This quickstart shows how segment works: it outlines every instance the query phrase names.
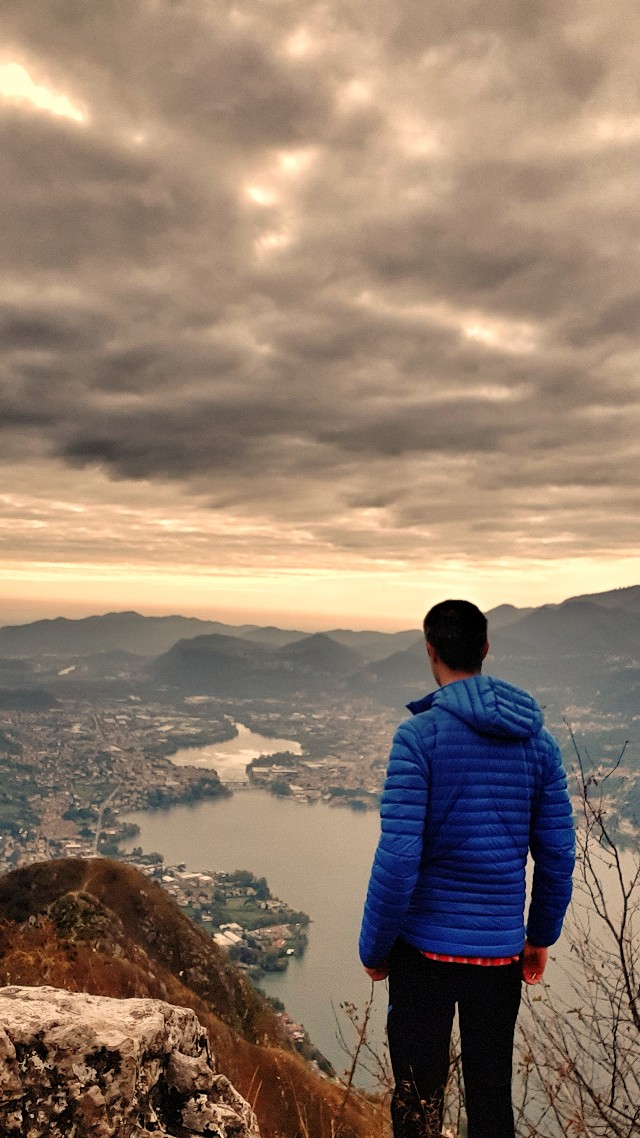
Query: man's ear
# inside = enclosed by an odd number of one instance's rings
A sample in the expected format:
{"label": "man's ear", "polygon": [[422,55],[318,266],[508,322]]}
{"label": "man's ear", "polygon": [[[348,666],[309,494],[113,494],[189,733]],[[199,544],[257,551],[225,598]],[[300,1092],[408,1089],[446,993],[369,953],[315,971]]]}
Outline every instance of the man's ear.
{"label": "man's ear", "polygon": [[426,641],[426,647],[429,659],[432,665],[437,663],[439,658],[437,651],[433,645]]}
{"label": "man's ear", "polygon": [[488,640],[487,640],[484,645],[481,657],[483,661],[486,657],[490,649],[490,644]]}

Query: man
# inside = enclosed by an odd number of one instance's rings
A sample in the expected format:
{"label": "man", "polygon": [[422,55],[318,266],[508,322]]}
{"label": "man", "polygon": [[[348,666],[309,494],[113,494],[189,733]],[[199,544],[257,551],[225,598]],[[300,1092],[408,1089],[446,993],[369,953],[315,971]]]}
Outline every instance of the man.
{"label": "man", "polygon": [[[429,1138],[441,1134],[453,1015],[458,1005],[468,1138],[514,1138],[511,1079],[514,1032],[522,983],[538,984],[544,972],[548,946],[558,939],[571,893],[574,847],[572,813],[558,745],[545,728],[538,703],[527,693],[501,680],[481,675],[482,663],[489,649],[486,618],[475,605],[463,600],[447,600],[431,608],[424,621],[427,652],[438,690],[408,706],[414,717],[401,724],[394,737],[381,807],[381,834],[371,873],[360,938],[361,961],[373,981],[389,977],[388,1038],[395,1085],[391,1108],[394,1138]],[[525,869],[529,849],[536,863],[525,935]]]}

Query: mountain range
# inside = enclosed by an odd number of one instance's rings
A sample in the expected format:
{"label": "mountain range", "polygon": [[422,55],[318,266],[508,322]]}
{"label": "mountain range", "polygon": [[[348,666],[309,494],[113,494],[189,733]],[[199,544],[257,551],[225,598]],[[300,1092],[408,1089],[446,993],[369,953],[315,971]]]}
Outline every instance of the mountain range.
{"label": "mountain range", "polygon": [[[143,656],[156,656],[172,647],[178,640],[207,635],[228,636],[272,648],[277,648],[308,637],[308,633],[297,630],[285,630],[272,626],[242,625],[238,626],[175,615],[158,617],[141,615],[135,612],[117,612],[77,619],[61,617],[0,628],[0,658],[44,656],[87,656],[114,651],[127,652]],[[333,640],[360,651],[365,659],[372,660],[388,655],[394,646],[405,647],[416,634],[413,630],[398,633],[364,632],[336,629],[326,634]]]}
{"label": "mountain range", "polygon": [[[399,708],[431,687],[422,633],[418,628],[395,633],[338,629],[310,635],[301,631],[249,625],[234,626],[182,617],[145,617],[135,613],[112,613],[78,620],[62,618],[0,628],[0,704],[7,706],[27,693],[42,706],[47,697],[69,698],[80,693],[88,698],[140,696],[167,700],[193,695],[209,695],[227,699],[372,697],[388,707]],[[637,713],[640,699],[640,585],[628,588],[570,598],[560,604],[523,609],[504,604],[488,613],[491,652],[485,669],[532,690],[557,719],[567,707],[594,708],[600,716],[624,716],[629,723]]]}

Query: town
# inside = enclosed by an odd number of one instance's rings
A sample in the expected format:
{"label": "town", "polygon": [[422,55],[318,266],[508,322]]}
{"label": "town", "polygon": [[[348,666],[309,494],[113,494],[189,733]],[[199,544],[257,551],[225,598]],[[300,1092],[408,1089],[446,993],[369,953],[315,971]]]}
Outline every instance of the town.
{"label": "town", "polygon": [[115,830],[105,823],[134,810],[163,808],[230,793],[214,771],[172,762],[171,756],[181,749],[199,747],[235,736],[234,719],[269,737],[283,737],[300,742],[302,756],[282,755],[263,766],[252,766],[252,782],[287,784],[287,792],[310,799],[317,796],[362,807],[378,805],[394,713],[365,704],[328,706],[309,713],[289,701],[285,709],[271,701],[208,701],[174,709],[133,699],[96,705],[69,700],[42,711],[0,711],[0,772],[3,778],[0,799],[0,832],[17,836],[25,829],[41,844],[41,854],[48,857],[51,843],[61,842],[67,854],[78,850],[78,842],[92,835],[98,853],[98,835],[114,838]]}
{"label": "town", "polygon": [[[331,805],[360,810],[378,808],[390,742],[399,713],[368,700],[327,700],[310,708],[305,700],[230,700],[188,697],[174,705],[144,702],[137,696],[110,701],[64,700],[42,710],[0,710],[0,871],[36,857],[118,855],[122,840],[136,836],[122,819],[132,811],[160,809],[223,796],[251,785],[304,803],[321,799]],[[266,737],[296,743],[299,754],[275,750],[249,762],[241,777],[222,782],[215,770],[189,764],[189,752],[234,738],[237,722]],[[640,772],[622,763],[608,781],[613,804],[624,780],[623,810],[638,799]],[[585,710],[572,708],[572,722],[580,732],[603,734],[609,724],[591,723]],[[621,829],[629,829],[622,815]],[[558,733],[567,733],[563,723]]]}
{"label": "town", "polygon": [[46,858],[109,856],[124,859],[161,884],[190,918],[207,930],[236,963],[254,979],[267,972],[285,969],[291,956],[302,954],[307,942],[308,915],[290,910],[285,901],[272,897],[265,881],[240,868],[232,875],[207,867],[165,866],[161,854],[130,848],[139,828],[126,818],[132,811],[164,808],[232,794],[214,771],[188,765],[189,750],[234,738],[236,720],[272,739],[297,741],[300,754],[276,754],[251,762],[243,779],[233,781],[233,790],[256,786],[306,802],[322,800],[356,809],[377,807],[383,777],[391,714],[366,705],[317,707],[311,714],[296,707],[254,702],[186,701],[177,710],[133,699],[96,705],[72,700],[41,711],[0,711],[0,873]]}

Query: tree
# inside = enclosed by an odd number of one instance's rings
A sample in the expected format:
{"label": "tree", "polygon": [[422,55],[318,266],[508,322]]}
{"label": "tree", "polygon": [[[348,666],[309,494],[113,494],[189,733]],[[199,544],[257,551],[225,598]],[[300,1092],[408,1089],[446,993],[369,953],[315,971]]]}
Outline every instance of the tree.
{"label": "tree", "polygon": [[577,763],[578,798],[577,861],[572,905],[566,921],[564,939],[568,947],[568,963],[562,967],[567,988],[560,992],[553,986],[527,993],[521,1024],[519,1076],[521,1099],[517,1131],[520,1138],[557,1138],[558,1134],[591,1138],[640,1138],[640,863],[636,853],[625,849],[608,802],[608,779],[619,769],[627,744],[611,769],[600,767],[587,775],[585,762],[571,732]]}
{"label": "tree", "polygon": [[282,779],[274,779],[269,785],[269,789],[271,793],[277,796],[288,796],[292,794],[291,788],[286,780]]}

